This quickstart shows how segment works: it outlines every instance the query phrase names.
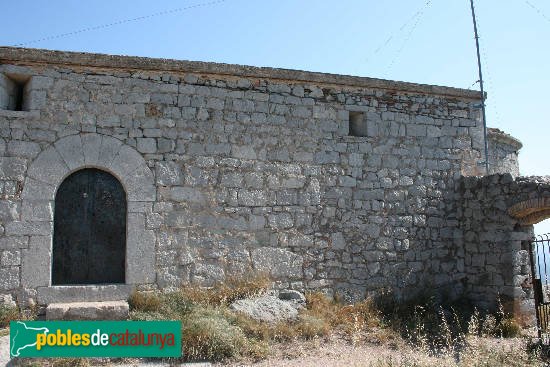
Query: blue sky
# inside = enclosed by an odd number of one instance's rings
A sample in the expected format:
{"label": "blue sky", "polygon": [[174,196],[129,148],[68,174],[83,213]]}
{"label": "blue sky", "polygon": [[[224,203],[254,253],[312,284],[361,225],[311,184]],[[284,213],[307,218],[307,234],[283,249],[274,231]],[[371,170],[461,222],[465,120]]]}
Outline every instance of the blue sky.
{"label": "blue sky", "polygon": [[[342,0],[338,1],[316,0],[224,0],[148,0],[116,1],[23,0],[3,2],[0,45],[14,45],[24,43],[28,47],[220,62],[299,69],[477,89],[478,85],[471,86],[478,78],[469,0]],[[487,94],[487,122],[490,127],[496,127],[520,139],[525,144],[520,154],[521,173],[525,175],[550,175],[549,155],[547,151],[549,117],[544,107],[548,104],[547,87],[550,83],[550,1],[544,0],[475,0]],[[30,41],[82,29],[195,5],[199,6],[180,11],[62,37],[35,42]],[[550,232],[550,224],[542,223],[536,230]]]}

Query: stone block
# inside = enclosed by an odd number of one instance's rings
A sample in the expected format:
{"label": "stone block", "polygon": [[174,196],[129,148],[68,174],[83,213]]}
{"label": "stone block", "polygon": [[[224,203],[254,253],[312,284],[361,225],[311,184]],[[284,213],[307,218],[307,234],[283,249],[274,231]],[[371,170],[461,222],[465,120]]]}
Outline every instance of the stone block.
{"label": "stone block", "polygon": [[51,236],[31,236],[28,249],[22,250],[21,277],[21,283],[24,288],[33,288],[41,286],[46,286],[50,284],[51,262]]}
{"label": "stone block", "polygon": [[222,174],[220,184],[225,187],[242,187],[243,179],[243,175],[239,173],[228,173],[223,175]]}
{"label": "stone block", "polygon": [[67,303],[53,303],[48,305],[46,309],[46,320],[127,320],[129,313],[129,306],[127,301],[105,301],[103,302],[89,302]]}
{"label": "stone block", "polygon": [[217,219],[217,226],[221,229],[236,231],[244,231],[248,228],[248,224],[245,218],[241,217],[225,216],[219,216]]}
{"label": "stone block", "polygon": [[0,240],[0,250],[11,249],[19,249],[26,248],[28,247],[29,237],[27,236],[17,236],[13,237],[1,237]]}
{"label": "stone block", "polygon": [[157,142],[158,146],[157,153],[167,153],[172,151],[175,147],[175,141],[171,139],[161,138],[159,138]]}
{"label": "stone block", "polygon": [[23,201],[27,200],[36,201],[42,201],[46,200],[53,201],[55,198],[56,186],[49,184],[28,177],[26,178],[22,193],[22,197]]}
{"label": "stone block", "polygon": [[192,277],[192,281],[204,286],[211,286],[225,279],[225,273],[223,269],[220,265],[212,264],[196,263],[195,266]]}
{"label": "stone block", "polygon": [[138,138],[137,141],[137,150],[142,153],[155,153],[157,152],[157,148],[156,139],[152,138]]}
{"label": "stone block", "polygon": [[54,81],[52,77],[36,75],[35,75],[30,78],[29,83],[27,87],[28,89],[35,90],[43,89],[43,90],[51,88],[53,85],[53,81]]}
{"label": "stone block", "polygon": [[13,266],[19,266],[21,262],[21,255],[19,250],[6,250],[1,252],[0,261],[0,265],[4,267]]}
{"label": "stone block", "polygon": [[19,266],[12,266],[10,267],[6,267],[0,268],[0,290],[2,291],[11,290],[20,287]]}
{"label": "stone block", "polygon": [[20,203],[18,202],[7,200],[0,200],[0,221],[5,224],[7,222],[19,220],[20,212]]}
{"label": "stone block", "polygon": [[266,220],[264,216],[256,215],[250,215],[249,218],[249,230],[255,231],[260,230],[264,228],[266,224]]}
{"label": "stone block", "polygon": [[331,235],[331,238],[332,248],[336,250],[342,250],[346,248],[346,242],[344,237],[342,233],[340,232],[336,232]]}
{"label": "stone block", "polygon": [[339,184],[339,186],[346,187],[354,187],[357,185],[357,181],[355,178],[348,176],[340,176],[338,180]]}
{"label": "stone block", "polygon": [[417,137],[423,137],[427,136],[427,127],[424,125],[410,124],[408,125],[407,126],[407,134],[408,136]]}
{"label": "stone block", "polygon": [[293,219],[291,214],[287,213],[281,213],[277,214],[270,214],[268,217],[269,224],[272,228],[277,229],[287,229],[293,227],[294,223]]}
{"label": "stone block", "polygon": [[170,196],[172,200],[179,202],[188,202],[202,204],[206,204],[206,197],[199,189],[187,187],[172,187],[170,190]]}
{"label": "stone block", "polygon": [[55,187],[58,187],[62,180],[70,171],[67,165],[57,150],[53,147],[49,147],[40,154],[38,156],[33,162],[29,168],[28,172],[28,176],[42,182],[48,183]]}
{"label": "stone block", "polygon": [[81,137],[82,146],[82,150],[84,158],[85,165],[89,166],[98,165],[102,142],[102,137],[98,134],[82,134]]}
{"label": "stone block", "polygon": [[64,303],[81,302],[94,302],[113,301],[126,300],[131,294],[133,287],[127,284],[111,284],[109,285],[77,285],[55,286],[45,286],[37,288],[37,302],[41,305],[45,305],[56,302]]}
{"label": "stone block", "polygon": [[34,222],[18,221],[16,222],[11,222],[6,225],[5,230],[6,235],[11,236],[46,236],[52,234],[53,226],[53,222]]}
{"label": "stone block", "polygon": [[296,189],[304,187],[305,181],[305,177],[291,177],[287,178],[283,178],[280,182],[280,186],[281,188],[290,189]]}
{"label": "stone block", "polygon": [[175,211],[167,214],[165,220],[165,224],[170,227],[177,228],[185,228],[191,225],[193,216],[189,213],[184,211]]}
{"label": "stone block", "polygon": [[48,222],[53,220],[53,201],[43,201],[25,200],[22,204],[22,208],[21,221],[30,221],[34,222],[43,221]]}
{"label": "stone block", "polygon": [[128,213],[128,231],[127,246],[132,248],[127,248],[126,271],[126,283],[131,284],[153,283],[155,280],[155,259],[156,255],[155,250],[156,237],[154,231],[145,229],[145,216],[140,213]]}
{"label": "stone block", "polygon": [[[118,151],[117,155],[112,161],[109,167],[120,177],[131,174],[139,167],[143,166],[147,167],[145,162],[142,156],[134,149],[127,145],[122,145]],[[150,182],[154,182],[152,178]]]}
{"label": "stone block", "polygon": [[80,135],[71,135],[73,136],[66,137],[60,140],[54,144],[56,150],[61,156],[70,170],[75,170],[75,169],[83,167],[85,163],[84,159],[84,155],[82,149],[82,143]]}
{"label": "stone block", "polygon": [[157,176],[157,184],[165,186],[182,185],[184,181],[184,176],[182,172],[180,164],[178,162],[170,161],[164,161],[162,162],[157,162],[155,167]]}
{"label": "stone block", "polygon": [[27,163],[26,159],[14,157],[0,157],[0,179],[7,180],[23,181],[25,172],[27,167]]}
{"label": "stone block", "polygon": [[205,149],[205,150],[207,154],[220,155],[227,155],[229,154],[231,150],[231,145],[229,144],[223,143],[221,144],[206,144]]}
{"label": "stone block", "polygon": [[[111,164],[122,146],[122,142],[119,140],[109,136],[102,136],[101,148],[100,149],[97,164],[99,166],[107,167],[111,167]],[[93,157],[92,153],[89,157]]]}
{"label": "stone block", "polygon": [[253,147],[251,146],[243,146],[233,145],[232,148],[232,156],[236,158],[245,159],[257,159],[257,156],[255,151]]}
{"label": "stone block", "polygon": [[313,247],[314,243],[314,239],[313,236],[309,235],[303,235],[299,234],[291,237],[288,242],[289,246],[294,247]]}
{"label": "stone block", "polygon": [[151,202],[156,200],[156,188],[154,185],[154,180],[152,172],[143,162],[134,170],[125,176],[123,180],[129,201],[146,202]]}
{"label": "stone block", "polygon": [[251,255],[253,267],[256,271],[266,273],[277,279],[277,278],[286,279],[302,279],[302,274],[303,258],[299,255],[283,249],[270,247],[262,247],[252,251]]}
{"label": "stone block", "polygon": [[24,158],[28,158],[32,159],[36,157],[41,151],[40,145],[34,142],[17,140],[9,140],[7,146],[7,153],[11,156]]}
{"label": "stone block", "polygon": [[296,205],[298,201],[298,192],[295,190],[281,190],[283,191],[278,191],[276,194],[276,201],[277,205]]}
{"label": "stone block", "polygon": [[268,195],[265,191],[259,190],[238,190],[238,201],[239,205],[248,206],[266,206],[268,203]]}

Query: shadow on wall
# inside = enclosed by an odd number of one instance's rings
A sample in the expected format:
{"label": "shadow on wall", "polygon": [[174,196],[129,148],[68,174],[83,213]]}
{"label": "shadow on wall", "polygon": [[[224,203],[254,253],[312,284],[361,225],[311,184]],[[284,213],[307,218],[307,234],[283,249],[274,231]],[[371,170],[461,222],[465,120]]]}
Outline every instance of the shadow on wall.
{"label": "shadow on wall", "polygon": [[477,304],[486,308],[494,308],[496,299],[500,297],[508,311],[520,316],[533,314],[533,293],[530,277],[529,248],[533,235],[533,224],[541,222],[550,216],[550,177],[519,177],[515,179],[509,174],[497,174],[484,177],[463,177],[458,186],[458,199],[460,203],[459,220],[463,238],[457,250],[457,261],[464,261],[464,273],[460,274],[462,283],[464,283],[467,297]]}

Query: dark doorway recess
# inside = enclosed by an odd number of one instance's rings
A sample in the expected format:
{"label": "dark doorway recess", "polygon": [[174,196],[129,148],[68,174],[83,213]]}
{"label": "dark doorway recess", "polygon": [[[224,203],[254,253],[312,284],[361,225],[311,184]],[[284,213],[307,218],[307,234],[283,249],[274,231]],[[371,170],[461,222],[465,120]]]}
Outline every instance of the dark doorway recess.
{"label": "dark doorway recess", "polygon": [[126,221],[127,204],[125,192],[119,181],[109,173],[96,169],[83,169],[72,174],[63,181],[58,190],[55,199],[52,277],[52,285],[75,284],[125,283]]}

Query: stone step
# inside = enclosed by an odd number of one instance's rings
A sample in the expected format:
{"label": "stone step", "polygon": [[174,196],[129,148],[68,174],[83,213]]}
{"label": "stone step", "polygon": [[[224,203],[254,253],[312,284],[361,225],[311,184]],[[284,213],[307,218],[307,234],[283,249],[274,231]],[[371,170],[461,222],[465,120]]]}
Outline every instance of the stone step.
{"label": "stone step", "polygon": [[39,287],[37,290],[37,300],[40,305],[47,305],[53,303],[88,302],[114,301],[127,300],[132,291],[133,286],[125,284],[108,284],[106,285],[73,285],[57,286]]}
{"label": "stone step", "polygon": [[47,306],[46,311],[46,320],[123,320],[128,318],[129,310],[129,306],[127,301],[106,301],[102,302],[83,302],[61,303],[52,303]]}

